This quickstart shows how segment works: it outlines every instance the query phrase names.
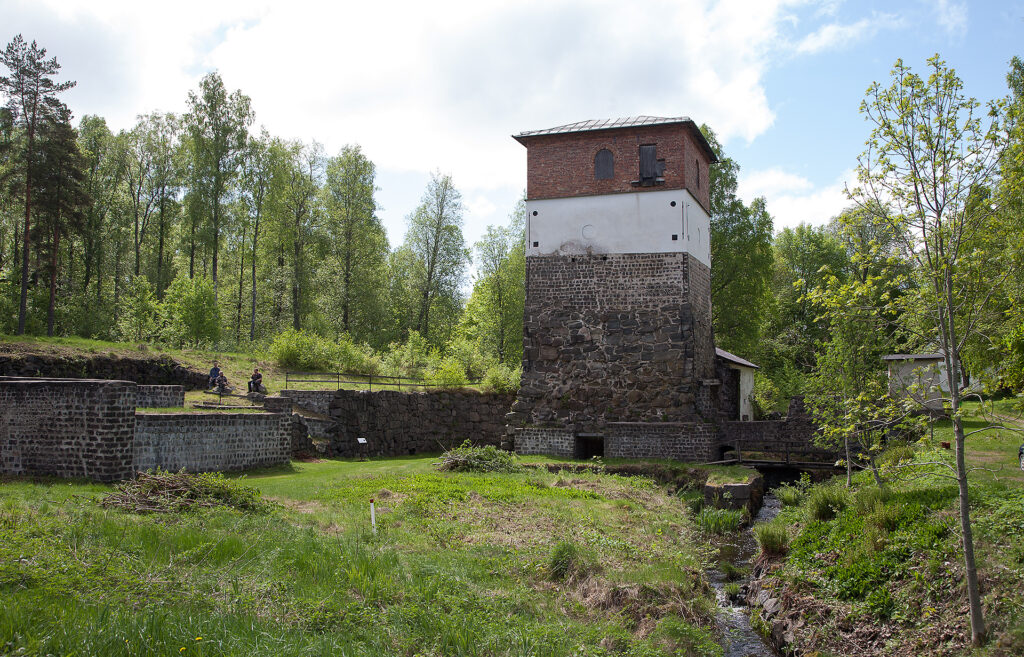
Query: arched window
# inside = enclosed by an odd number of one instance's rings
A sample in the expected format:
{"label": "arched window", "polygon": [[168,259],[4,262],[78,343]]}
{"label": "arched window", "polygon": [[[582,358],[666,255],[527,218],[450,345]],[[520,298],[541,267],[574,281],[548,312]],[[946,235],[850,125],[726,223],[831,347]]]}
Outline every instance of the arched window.
{"label": "arched window", "polygon": [[614,178],[614,158],[612,152],[607,149],[602,149],[597,152],[594,161],[594,176],[596,180],[605,180]]}

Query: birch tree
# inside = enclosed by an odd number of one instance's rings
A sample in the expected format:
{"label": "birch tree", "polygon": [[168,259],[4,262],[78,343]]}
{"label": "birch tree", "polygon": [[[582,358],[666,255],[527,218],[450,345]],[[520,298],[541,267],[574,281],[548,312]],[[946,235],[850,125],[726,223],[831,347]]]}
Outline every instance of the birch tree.
{"label": "birch tree", "polygon": [[961,354],[999,282],[991,279],[992,265],[985,256],[998,257],[998,252],[982,254],[975,251],[979,239],[993,230],[996,217],[990,204],[978,201],[995,177],[1001,143],[992,110],[986,111],[975,99],[965,96],[959,77],[937,55],[928,60],[929,75],[921,78],[899,59],[893,68],[891,85],[885,87],[876,82],[869,89],[860,109],[873,129],[857,165],[858,184],[850,196],[863,209],[876,213],[892,232],[903,257],[913,263],[920,292],[905,306],[919,315],[921,338],[937,345],[944,358],[946,384],[955,439],[955,464],[950,471],[959,488],[959,514],[973,645],[980,645],[986,636],[974,550],[965,448],[966,435],[961,410],[962,391]]}

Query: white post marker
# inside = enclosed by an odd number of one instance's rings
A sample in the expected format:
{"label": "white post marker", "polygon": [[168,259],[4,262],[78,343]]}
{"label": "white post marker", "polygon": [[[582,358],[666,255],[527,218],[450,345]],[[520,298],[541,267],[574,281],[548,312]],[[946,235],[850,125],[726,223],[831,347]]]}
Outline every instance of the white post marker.
{"label": "white post marker", "polygon": [[370,502],[370,512],[372,528],[375,535],[376,533],[375,509],[374,501],[371,497]]}

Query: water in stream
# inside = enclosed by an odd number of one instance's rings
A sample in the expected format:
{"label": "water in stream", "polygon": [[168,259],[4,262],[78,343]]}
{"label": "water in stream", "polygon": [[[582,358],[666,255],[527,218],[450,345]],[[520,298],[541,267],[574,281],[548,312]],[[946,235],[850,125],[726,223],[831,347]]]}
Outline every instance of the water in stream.
{"label": "water in stream", "polygon": [[[714,589],[719,606],[717,622],[723,634],[724,657],[774,657],[778,654],[766,639],[751,627],[747,608],[731,600],[725,589],[728,579],[723,571],[716,567],[707,573],[711,585]],[[751,562],[757,551],[756,541],[750,528],[720,538],[717,544],[719,552],[719,562],[730,562],[733,566],[749,571]],[[778,514],[782,503],[771,493],[764,496],[763,504],[753,523],[769,521]],[[744,584],[747,576],[738,582]]]}

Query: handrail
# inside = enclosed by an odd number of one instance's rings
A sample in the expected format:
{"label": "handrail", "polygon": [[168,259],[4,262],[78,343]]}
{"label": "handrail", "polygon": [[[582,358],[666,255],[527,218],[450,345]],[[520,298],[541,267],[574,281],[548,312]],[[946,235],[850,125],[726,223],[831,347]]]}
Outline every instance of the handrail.
{"label": "handrail", "polygon": [[[400,392],[403,385],[410,388],[421,387],[442,387],[442,384],[434,383],[423,383],[421,379],[414,379],[410,377],[353,373],[349,372],[315,372],[285,371],[285,387],[288,388],[291,383],[334,383],[340,390],[343,384],[366,384],[371,392],[375,383],[380,387],[396,387]],[[483,380],[469,380],[466,385],[473,385],[479,383]],[[356,379],[341,377],[357,377]],[[307,378],[309,377],[322,377],[320,378]]]}

